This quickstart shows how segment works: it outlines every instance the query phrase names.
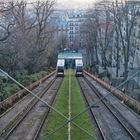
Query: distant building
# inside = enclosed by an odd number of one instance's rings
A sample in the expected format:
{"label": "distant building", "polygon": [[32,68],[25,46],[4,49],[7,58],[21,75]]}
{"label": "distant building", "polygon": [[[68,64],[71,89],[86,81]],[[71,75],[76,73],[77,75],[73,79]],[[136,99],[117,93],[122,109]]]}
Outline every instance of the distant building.
{"label": "distant building", "polygon": [[58,37],[62,34],[67,34],[68,28],[67,16],[67,12],[66,12],[63,10],[58,10],[54,11],[55,12],[51,15],[50,20],[50,25],[53,29],[57,37]]}
{"label": "distant building", "polygon": [[68,39],[69,47],[77,48],[78,47],[82,47],[82,46],[83,42],[82,44],[81,32],[80,28],[82,23],[85,21],[85,15],[84,17],[85,11],[75,11],[70,13],[69,12],[68,19]]}
{"label": "distant building", "polygon": [[84,22],[85,18],[85,16],[84,15],[86,11],[84,10],[72,11],[74,10],[55,10],[53,14],[51,15],[50,20],[50,26],[52,27],[55,34],[55,37],[56,39],[61,37],[62,38],[67,38],[67,43],[66,47],[67,47],[71,48],[76,49],[80,46],[81,48],[83,45],[83,40],[81,36],[80,28],[82,23]]}

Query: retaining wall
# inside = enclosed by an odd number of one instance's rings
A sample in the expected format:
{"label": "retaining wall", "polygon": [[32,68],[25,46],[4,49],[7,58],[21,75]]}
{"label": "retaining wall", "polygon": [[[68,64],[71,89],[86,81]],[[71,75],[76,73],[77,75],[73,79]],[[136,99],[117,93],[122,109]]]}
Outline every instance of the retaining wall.
{"label": "retaining wall", "polygon": [[[20,99],[29,93],[24,89],[23,89],[19,91],[8,98],[1,102],[0,103],[0,114],[5,111],[12,106]],[[43,82],[56,73],[55,72],[54,70],[53,72],[39,80],[35,82],[27,87],[25,87],[32,91],[34,89],[38,86],[39,86],[39,84]]]}
{"label": "retaining wall", "polygon": [[109,91],[113,94],[119,99],[124,101],[124,103],[134,110],[136,113],[140,114],[140,103],[134,99],[128,96],[121,91],[110,85],[97,77],[96,77],[93,75],[92,75],[89,73],[85,71],[83,72],[92,78],[92,79],[96,81]]}

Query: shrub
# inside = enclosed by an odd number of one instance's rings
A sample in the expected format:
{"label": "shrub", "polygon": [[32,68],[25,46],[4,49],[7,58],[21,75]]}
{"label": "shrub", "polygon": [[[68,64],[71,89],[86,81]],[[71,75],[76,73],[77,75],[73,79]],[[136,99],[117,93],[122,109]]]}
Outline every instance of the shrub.
{"label": "shrub", "polygon": [[35,82],[39,79],[37,74],[32,74],[30,77],[30,81],[31,83]]}
{"label": "shrub", "polygon": [[85,65],[84,69],[87,71],[90,71],[90,66],[89,65]]}
{"label": "shrub", "polygon": [[46,71],[42,71],[38,74],[42,77],[39,78],[41,78],[47,75],[49,73]]}
{"label": "shrub", "polygon": [[16,84],[10,84],[10,85],[9,89],[11,94],[15,93],[20,90],[20,87]]}
{"label": "shrub", "polygon": [[0,100],[2,101],[10,96],[20,90],[20,87],[16,84],[10,84],[12,83],[8,84],[10,83],[6,83],[2,85],[4,86],[3,87],[1,92],[0,93]]}
{"label": "shrub", "polygon": [[2,79],[0,79],[0,100],[1,102],[4,98],[4,92],[3,94],[4,88],[4,84]]}
{"label": "shrub", "polygon": [[[27,86],[33,83],[34,82],[35,82],[40,79],[47,75],[49,73],[46,71],[41,71],[41,72],[29,75],[28,76],[28,72],[27,71],[23,71],[23,72],[17,74],[16,78],[18,82],[19,82],[25,86]],[[4,83],[2,79],[0,79],[0,101],[1,101],[7,98],[21,89],[17,84],[9,82],[5,83]]]}

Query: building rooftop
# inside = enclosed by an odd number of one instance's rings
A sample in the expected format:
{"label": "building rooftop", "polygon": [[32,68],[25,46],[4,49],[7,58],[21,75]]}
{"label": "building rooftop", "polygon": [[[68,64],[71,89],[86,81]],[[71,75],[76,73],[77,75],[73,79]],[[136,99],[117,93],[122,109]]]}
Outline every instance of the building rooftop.
{"label": "building rooftop", "polygon": [[82,59],[82,54],[81,53],[69,52],[62,52],[64,53],[59,53],[58,58],[59,59]]}

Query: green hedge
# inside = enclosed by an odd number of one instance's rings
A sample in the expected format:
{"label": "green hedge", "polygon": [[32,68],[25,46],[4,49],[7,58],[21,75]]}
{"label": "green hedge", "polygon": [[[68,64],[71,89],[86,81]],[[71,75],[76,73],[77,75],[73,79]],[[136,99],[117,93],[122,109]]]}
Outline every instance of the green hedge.
{"label": "green hedge", "polygon": [[[49,70],[45,71],[40,71],[39,73],[35,73],[30,75],[29,76],[27,71],[24,71],[16,76],[16,80],[25,86],[27,86],[42,78],[46,75],[52,71],[53,70]],[[20,88],[17,84],[13,83],[10,81],[6,83],[5,84],[1,78],[0,81],[0,101],[1,101],[7,98],[13,94],[20,90]]]}
{"label": "green hedge", "polygon": [[8,84],[10,83],[4,83],[0,82],[0,101],[1,101],[7,98],[14,93],[15,93],[20,90],[20,87],[17,85],[13,83],[11,84],[12,83]]}

